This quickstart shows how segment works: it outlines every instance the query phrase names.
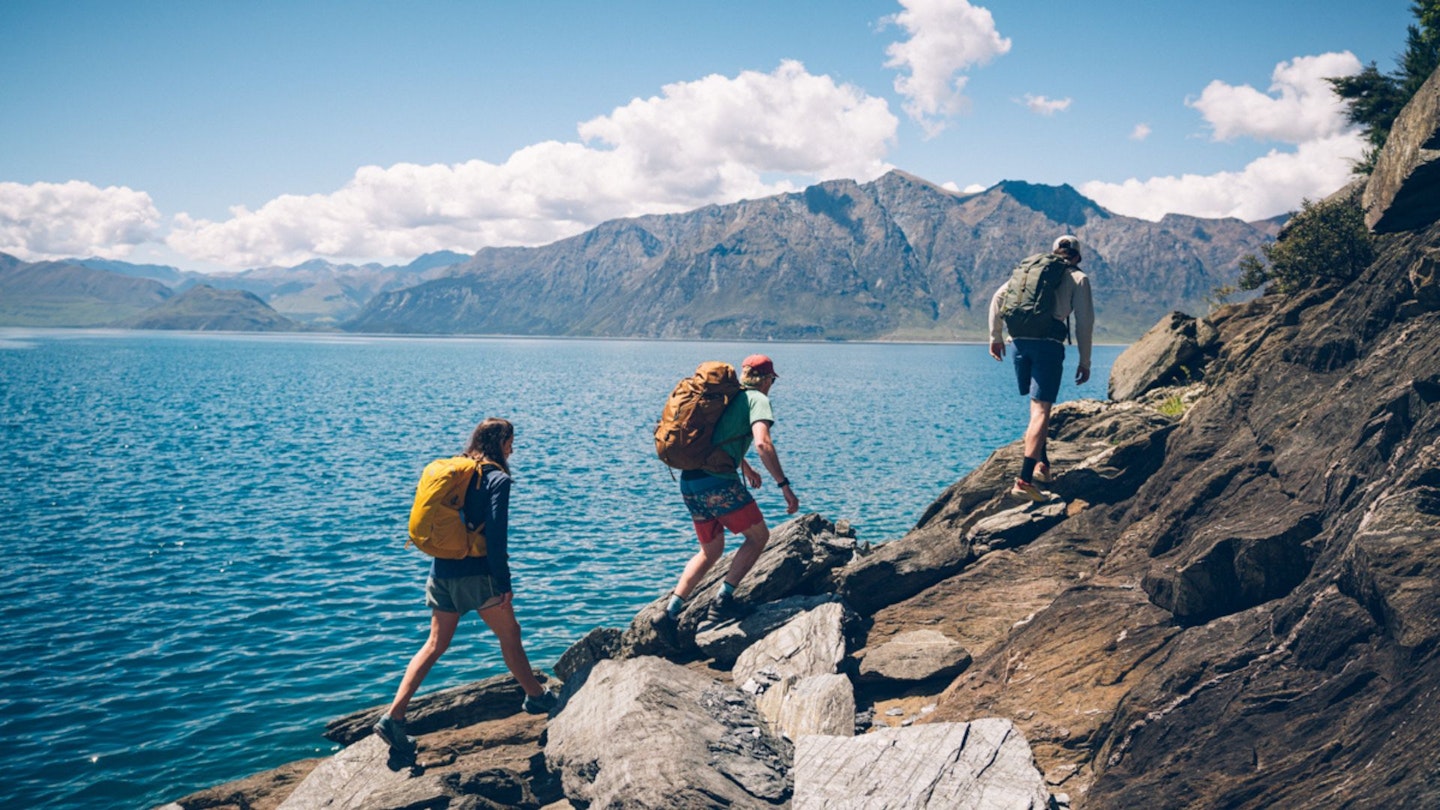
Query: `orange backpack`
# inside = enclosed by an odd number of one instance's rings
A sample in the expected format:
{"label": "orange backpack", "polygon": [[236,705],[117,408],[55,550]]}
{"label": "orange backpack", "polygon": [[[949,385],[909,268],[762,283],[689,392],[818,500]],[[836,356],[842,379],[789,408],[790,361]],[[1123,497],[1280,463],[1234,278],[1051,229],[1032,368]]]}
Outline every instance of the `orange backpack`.
{"label": "orange backpack", "polygon": [[682,379],[674,388],[665,405],[655,433],[655,447],[658,457],[669,466],[683,470],[708,469],[718,470],[735,469],[734,458],[713,443],[715,427],[725,409],[742,388],[732,365],[717,361],[707,361],[699,366],[694,375]]}
{"label": "orange backpack", "polygon": [[477,476],[483,476],[485,467],[500,467],[490,462],[480,462],[465,456],[433,460],[423,470],[409,518],[409,542],[430,556],[447,559],[459,559],[469,556],[485,556],[486,543],[482,525],[471,527],[465,523],[464,506],[466,494]]}

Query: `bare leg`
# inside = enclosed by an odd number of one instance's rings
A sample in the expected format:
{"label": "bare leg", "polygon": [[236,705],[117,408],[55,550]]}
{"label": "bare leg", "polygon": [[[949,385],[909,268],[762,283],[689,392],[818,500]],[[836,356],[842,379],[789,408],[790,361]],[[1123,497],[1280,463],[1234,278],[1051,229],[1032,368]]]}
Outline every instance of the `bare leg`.
{"label": "bare leg", "polygon": [[673,592],[683,599],[688,599],[701,579],[708,573],[710,569],[723,555],[724,545],[723,530],[719,536],[707,543],[700,543],[700,549],[688,562]]}
{"label": "bare leg", "polygon": [[432,618],[429,638],[416,654],[412,657],[388,712],[389,716],[397,720],[403,720],[409,702],[434,664],[448,648],[462,614],[432,609]]}
{"label": "bare leg", "polygon": [[1053,403],[1041,402],[1031,399],[1030,404],[1030,420],[1024,438],[1024,457],[1040,460],[1047,444],[1048,428],[1051,410]]}
{"label": "bare leg", "polygon": [[741,532],[745,539],[735,555],[724,580],[733,586],[737,586],[754,566],[768,542],[770,532],[763,519]]}
{"label": "bare leg", "polygon": [[544,693],[544,688],[534,675],[521,639],[521,628],[511,605],[508,601],[479,611],[481,617],[498,640],[506,666],[528,696],[536,697]]}

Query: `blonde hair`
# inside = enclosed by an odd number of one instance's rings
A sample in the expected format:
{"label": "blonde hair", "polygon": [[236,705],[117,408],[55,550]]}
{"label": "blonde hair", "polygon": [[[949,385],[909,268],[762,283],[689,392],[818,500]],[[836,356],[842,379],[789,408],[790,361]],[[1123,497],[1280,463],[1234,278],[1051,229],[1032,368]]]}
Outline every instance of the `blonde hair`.
{"label": "blonde hair", "polygon": [[774,379],[776,375],[770,374],[757,374],[748,367],[742,369],[741,385],[748,387],[754,387],[759,385],[770,379]]}

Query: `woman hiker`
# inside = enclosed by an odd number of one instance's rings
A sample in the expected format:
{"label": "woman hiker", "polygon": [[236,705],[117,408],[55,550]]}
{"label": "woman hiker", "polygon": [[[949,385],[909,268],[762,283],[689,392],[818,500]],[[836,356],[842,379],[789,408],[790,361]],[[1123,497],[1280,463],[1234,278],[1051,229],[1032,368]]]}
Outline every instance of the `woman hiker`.
{"label": "woman hiker", "polygon": [[514,613],[507,547],[508,511],[511,482],[507,460],[513,450],[513,425],[504,419],[487,418],[474,429],[464,455],[484,463],[466,495],[464,506],[467,525],[484,524],[486,555],[454,559],[434,558],[426,587],[426,603],[431,609],[430,637],[409,662],[392,704],[373,726],[374,732],[388,743],[395,754],[414,755],[415,741],[405,733],[404,717],[408,704],[435,662],[446,650],[463,615],[474,609],[498,639],[505,664],[526,694],[521,708],[531,714],[547,713],[554,707],[557,697],[534,676],[521,640],[521,629]]}

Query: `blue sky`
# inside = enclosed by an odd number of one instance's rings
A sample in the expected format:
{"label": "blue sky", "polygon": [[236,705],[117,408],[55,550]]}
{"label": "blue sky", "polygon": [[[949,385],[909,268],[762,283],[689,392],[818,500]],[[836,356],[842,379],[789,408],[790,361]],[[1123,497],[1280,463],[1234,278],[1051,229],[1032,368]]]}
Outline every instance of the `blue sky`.
{"label": "blue sky", "polygon": [[1155,0],[992,0],[730,0],[726,2],[235,2],[7,0],[0,13],[0,250],[28,260],[95,255],[213,270],[327,260],[404,262],[431,250],[543,244],[611,219],[760,197],[843,176],[866,182],[894,167],[961,192],[1009,179],[1074,186],[1117,213],[1156,219],[1165,212],[1258,219],[1281,213],[1341,186],[1362,146],[1319,79],[1375,62],[1388,71],[1403,48],[1410,0],[1159,2]]}

